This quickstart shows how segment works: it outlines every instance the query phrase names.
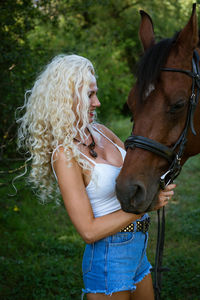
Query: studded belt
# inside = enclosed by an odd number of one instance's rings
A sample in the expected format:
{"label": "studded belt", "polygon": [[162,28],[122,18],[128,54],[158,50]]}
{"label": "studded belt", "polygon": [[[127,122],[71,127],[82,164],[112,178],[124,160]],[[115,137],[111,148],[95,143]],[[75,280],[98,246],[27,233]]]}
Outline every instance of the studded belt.
{"label": "studded belt", "polygon": [[130,224],[126,227],[119,231],[122,232],[129,232],[140,231],[144,233],[146,233],[148,231],[150,223],[150,217],[147,218],[141,221],[136,221],[136,224],[132,223]]}

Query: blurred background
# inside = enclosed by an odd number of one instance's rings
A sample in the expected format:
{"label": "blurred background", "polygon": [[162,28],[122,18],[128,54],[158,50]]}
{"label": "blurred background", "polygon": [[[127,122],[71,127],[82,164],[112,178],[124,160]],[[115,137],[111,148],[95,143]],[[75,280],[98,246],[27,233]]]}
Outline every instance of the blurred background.
{"label": "blurred background", "polygon": [[[58,207],[53,203],[42,206],[35,195],[25,183],[24,177],[16,181],[17,195],[12,187],[12,179],[23,171],[23,158],[16,150],[16,133],[15,112],[18,107],[23,105],[25,92],[32,88],[34,81],[47,63],[56,55],[62,53],[83,55],[92,61],[97,72],[99,90],[98,95],[102,105],[98,112],[98,119],[109,127],[124,140],[129,135],[131,128],[130,118],[125,107],[127,96],[135,80],[137,62],[142,53],[138,32],[140,20],[139,9],[145,10],[152,18],[157,39],[169,37],[185,26],[191,14],[193,0],[139,0],[7,0],[0,2],[0,53],[0,162],[1,166],[0,177],[0,299],[38,300],[59,299],[80,299],[82,285],[81,270],[81,260],[84,244],[73,228],[62,204]],[[177,192],[167,211],[167,225],[165,257],[165,264],[171,269],[163,278],[163,299],[200,299],[200,289],[199,285],[200,275],[200,247],[199,243],[200,219],[199,199],[200,157],[196,156],[187,162],[181,175],[177,181],[178,185]],[[152,265],[155,254],[156,226],[156,217],[153,213],[149,250],[149,255]]]}

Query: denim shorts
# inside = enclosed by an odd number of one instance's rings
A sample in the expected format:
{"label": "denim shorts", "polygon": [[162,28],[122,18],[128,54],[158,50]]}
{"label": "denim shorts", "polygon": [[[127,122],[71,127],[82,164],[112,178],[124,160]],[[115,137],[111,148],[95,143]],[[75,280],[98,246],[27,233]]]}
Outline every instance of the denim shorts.
{"label": "denim shorts", "polygon": [[[148,237],[148,233],[138,232],[119,232],[119,233],[109,236],[91,244],[87,244],[84,253],[82,265],[83,279],[85,287],[83,290],[82,299],[85,293],[103,293],[110,296],[113,292],[125,291],[129,290],[133,292],[136,288],[136,283],[140,282],[146,275],[150,273],[151,265],[148,260],[146,254],[146,250]],[[146,213],[142,219],[148,216]]]}

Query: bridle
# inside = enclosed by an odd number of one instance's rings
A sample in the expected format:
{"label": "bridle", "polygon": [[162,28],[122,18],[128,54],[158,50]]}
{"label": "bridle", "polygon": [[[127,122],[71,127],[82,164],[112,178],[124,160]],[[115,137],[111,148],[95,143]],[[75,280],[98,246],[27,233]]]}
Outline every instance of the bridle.
{"label": "bridle", "polygon": [[[196,49],[193,54],[192,63],[192,71],[185,70],[173,68],[161,68],[162,71],[173,72],[178,72],[186,74],[192,78],[192,93],[190,97],[186,121],[184,129],[176,143],[172,148],[166,146],[158,142],[148,138],[141,136],[136,136],[132,133],[130,137],[129,136],[125,142],[125,147],[126,151],[129,148],[133,149],[136,147],[149,151],[164,158],[168,161],[170,166],[167,172],[163,174],[160,178],[160,187],[163,189],[168,185],[180,174],[182,166],[181,165],[181,161],[187,141],[187,135],[190,127],[193,134],[196,135],[194,127],[194,113],[199,100],[200,86],[200,72],[199,63],[200,59]],[[158,221],[157,240],[155,262],[154,268],[152,270],[154,273],[154,281],[155,299],[160,300],[161,295],[162,277],[162,271],[168,271],[168,268],[162,267],[162,262],[164,246],[165,230],[165,208],[163,205],[162,212],[162,224],[160,218],[160,210],[157,211]]]}
{"label": "bridle", "polygon": [[154,153],[164,158],[168,161],[170,166],[166,173],[163,174],[160,178],[160,187],[163,189],[168,185],[180,174],[181,168],[181,161],[187,141],[187,134],[190,127],[192,132],[195,136],[196,134],[193,122],[194,117],[194,113],[199,100],[200,86],[200,73],[199,62],[200,58],[196,50],[194,50],[192,62],[192,71],[185,70],[173,68],[161,68],[162,71],[173,72],[179,72],[187,75],[192,77],[192,93],[190,97],[185,127],[178,140],[175,145],[171,148],[164,145],[154,140],[141,136],[136,136],[132,134],[127,139],[124,144],[126,150],[129,148],[134,149],[135,147],[144,149]]}

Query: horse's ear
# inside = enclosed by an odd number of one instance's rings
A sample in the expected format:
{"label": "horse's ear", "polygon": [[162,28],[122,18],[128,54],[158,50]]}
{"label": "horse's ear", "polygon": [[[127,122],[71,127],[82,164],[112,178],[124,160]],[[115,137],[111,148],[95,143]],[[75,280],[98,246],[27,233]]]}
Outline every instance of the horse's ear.
{"label": "horse's ear", "polygon": [[196,13],[196,4],[193,4],[193,7],[192,14],[187,24],[181,31],[178,36],[176,43],[178,46],[178,47],[183,49],[188,52],[189,50],[190,52],[192,51],[197,47],[199,39],[198,30],[198,25]]}
{"label": "horse's ear", "polygon": [[147,49],[155,44],[154,32],[152,19],[151,18],[147,13],[142,10],[140,10],[141,17],[141,21],[139,31],[139,36],[143,46],[144,51],[148,50]]}

